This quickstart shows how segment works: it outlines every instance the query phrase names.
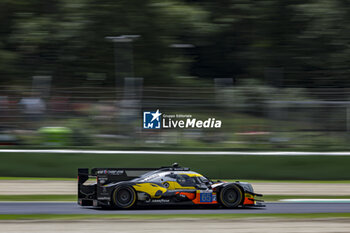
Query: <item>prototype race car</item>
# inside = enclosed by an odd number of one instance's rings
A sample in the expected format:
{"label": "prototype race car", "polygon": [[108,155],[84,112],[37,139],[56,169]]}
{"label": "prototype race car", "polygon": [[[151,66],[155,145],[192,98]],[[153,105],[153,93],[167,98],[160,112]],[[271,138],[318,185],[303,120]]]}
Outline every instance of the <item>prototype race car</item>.
{"label": "prototype race car", "polygon": [[[224,182],[220,181],[214,182],[203,176],[187,168],[180,167],[175,163],[172,167],[150,168],[95,168],[91,170],[91,175],[88,168],[78,168],[78,204],[82,206],[107,207],[122,209],[128,209],[136,206],[161,205],[214,205],[221,206],[225,208],[248,207],[248,206],[263,207],[263,201],[255,199],[263,195],[255,193],[251,184],[244,182]],[[88,178],[96,177],[96,181],[91,183]]]}

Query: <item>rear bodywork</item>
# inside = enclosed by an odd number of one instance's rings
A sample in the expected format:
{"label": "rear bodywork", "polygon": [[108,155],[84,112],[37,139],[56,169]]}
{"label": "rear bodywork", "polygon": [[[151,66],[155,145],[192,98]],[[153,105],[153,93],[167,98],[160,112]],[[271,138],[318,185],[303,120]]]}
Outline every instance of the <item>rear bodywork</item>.
{"label": "rear bodywork", "polygon": [[237,181],[232,183],[222,182],[213,182],[201,175],[192,171],[188,168],[176,167],[163,167],[161,168],[95,168],[90,171],[86,168],[78,169],[78,204],[84,206],[89,206],[102,207],[113,206],[113,196],[118,188],[124,186],[132,187],[136,194],[135,203],[140,206],[157,205],[220,205],[217,195],[220,193],[220,189],[228,185],[234,185],[238,187],[242,195],[239,207],[246,207],[251,206],[260,207],[264,206],[258,198],[263,196],[260,194],[254,193],[253,188],[249,183],[241,182]]}

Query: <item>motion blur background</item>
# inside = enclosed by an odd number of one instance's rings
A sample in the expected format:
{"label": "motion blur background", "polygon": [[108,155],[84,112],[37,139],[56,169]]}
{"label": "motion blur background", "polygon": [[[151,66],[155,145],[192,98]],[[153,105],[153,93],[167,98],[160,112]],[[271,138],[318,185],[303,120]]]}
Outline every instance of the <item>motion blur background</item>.
{"label": "motion blur background", "polygon": [[[47,0],[0,0],[0,205],[2,209],[0,220],[1,229],[11,229],[11,223],[25,232],[63,231],[71,233],[75,229],[70,223],[70,218],[79,221],[74,214],[61,217],[66,212],[80,210],[75,203],[32,204],[8,203],[18,201],[77,201],[77,168],[112,167],[155,167],[168,166],[176,162],[210,178],[247,181],[253,184],[254,191],[263,194],[265,201],[299,201],[304,203],[287,206],[282,203],[276,213],[306,213],[327,212],[321,215],[265,215],[261,213],[250,215],[245,209],[233,215],[214,215],[220,212],[207,212],[214,221],[196,222],[197,214],[192,214],[189,222],[184,215],[172,222],[165,219],[174,212],[160,212],[155,222],[151,222],[151,212],[125,223],[126,231],[135,232],[138,222],[143,231],[157,227],[157,232],[169,232],[176,221],[176,228],[188,232],[195,228],[224,231],[279,232],[348,232],[349,214],[342,202],[349,203],[350,196],[350,0]],[[199,120],[214,118],[222,121],[222,128],[142,130],[142,112],[158,110],[164,114],[188,114]],[[121,221],[105,221],[89,223],[84,211],[83,222],[78,230],[100,232],[104,229],[124,229]],[[33,223],[27,213],[41,213]],[[62,219],[62,226],[52,224],[54,218]],[[331,202],[326,204],[307,205],[314,201]],[[51,225],[45,225],[40,218],[48,218]],[[94,220],[98,213],[94,210],[89,210]],[[312,153],[282,154],[287,151]],[[243,215],[254,218],[249,221],[242,220]],[[272,210],[267,202],[266,213]],[[23,211],[26,215],[15,216]],[[232,226],[224,225],[227,220]]]}
{"label": "motion blur background", "polygon": [[[0,0],[0,143],[3,148],[123,148],[127,149],[150,148],[199,150],[203,149],[228,150],[345,150],[349,149],[350,111],[349,91],[350,27],[350,9],[348,1],[340,0],[305,1],[285,0],[242,1],[236,0],[219,1],[143,0],[124,1],[64,0],[31,1],[19,0]],[[144,109],[173,113],[191,114],[196,118],[204,120],[212,116],[223,121],[222,129],[142,130],[142,113]]]}

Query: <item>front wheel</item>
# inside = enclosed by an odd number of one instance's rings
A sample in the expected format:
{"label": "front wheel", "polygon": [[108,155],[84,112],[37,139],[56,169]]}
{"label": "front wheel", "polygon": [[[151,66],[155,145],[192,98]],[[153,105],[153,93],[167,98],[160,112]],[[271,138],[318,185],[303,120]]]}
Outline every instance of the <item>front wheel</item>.
{"label": "front wheel", "polygon": [[219,201],[221,204],[223,206],[227,208],[235,208],[241,203],[243,196],[243,194],[241,190],[237,185],[232,184],[230,185],[225,186],[220,190],[219,197]]}
{"label": "front wheel", "polygon": [[135,191],[132,187],[128,186],[119,186],[121,187],[117,187],[113,192],[112,198],[115,206],[122,209],[127,209],[131,208],[136,204],[137,196]]}

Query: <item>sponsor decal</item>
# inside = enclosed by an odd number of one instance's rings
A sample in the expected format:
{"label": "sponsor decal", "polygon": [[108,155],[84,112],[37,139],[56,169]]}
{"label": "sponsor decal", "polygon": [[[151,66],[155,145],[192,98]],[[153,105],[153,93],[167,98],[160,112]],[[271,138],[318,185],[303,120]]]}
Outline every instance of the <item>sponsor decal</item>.
{"label": "sponsor decal", "polygon": [[101,184],[105,184],[108,180],[108,178],[106,177],[98,177],[98,182]]}
{"label": "sponsor decal", "polygon": [[172,168],[172,170],[177,171],[187,171],[190,169],[188,168]]}
{"label": "sponsor decal", "polygon": [[222,121],[214,118],[200,119],[196,118],[189,114],[167,114],[161,113],[159,109],[155,111],[143,111],[143,129],[159,129],[164,128],[162,129],[181,128],[221,128],[222,124]]}
{"label": "sponsor decal", "polygon": [[201,204],[203,202],[212,202],[213,200],[213,196],[212,191],[205,191],[201,190],[200,193],[200,200]]}
{"label": "sponsor decal", "polygon": [[124,170],[99,170],[98,169],[97,174],[101,175],[105,174],[105,175],[109,174],[107,175],[122,175],[124,174]]}
{"label": "sponsor decal", "polygon": [[155,203],[168,203],[171,201],[168,199],[152,199],[152,201],[150,202]]}

